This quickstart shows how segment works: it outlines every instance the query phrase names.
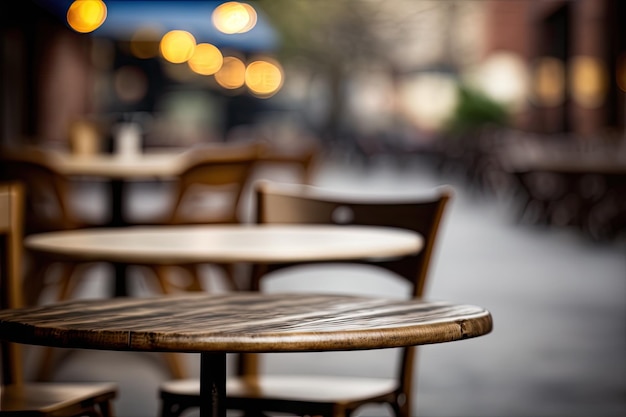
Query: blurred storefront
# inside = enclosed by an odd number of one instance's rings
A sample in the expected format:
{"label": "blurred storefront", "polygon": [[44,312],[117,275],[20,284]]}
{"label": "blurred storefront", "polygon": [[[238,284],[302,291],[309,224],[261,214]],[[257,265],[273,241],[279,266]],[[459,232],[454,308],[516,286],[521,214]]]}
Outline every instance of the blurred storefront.
{"label": "blurred storefront", "polygon": [[[251,89],[237,85],[225,93],[216,79],[181,73],[181,65],[168,65],[158,60],[139,58],[127,52],[127,40],[112,39],[114,10],[110,21],[92,36],[72,31],[50,6],[58,1],[2,1],[0,34],[2,119],[0,139],[5,143],[32,137],[59,142],[68,141],[69,126],[78,118],[124,114],[141,119],[145,114],[168,113],[167,121],[155,125],[161,133],[170,122],[186,125],[181,145],[222,135],[232,125],[255,122],[251,115],[261,107],[299,113],[309,126],[331,136],[352,135],[367,144],[370,137],[420,136],[438,130],[455,102],[453,83],[471,78],[473,83],[492,98],[505,104],[512,115],[513,127],[535,132],[585,135],[624,130],[626,82],[625,42],[621,27],[626,17],[626,4],[621,0],[479,1],[413,1],[395,0],[355,12],[337,2],[323,13],[337,13],[334,20],[308,15],[309,35],[317,42],[326,37],[326,46],[335,47],[305,61],[301,59],[311,45],[293,37],[293,31],[285,35],[286,22],[277,22],[277,32],[289,42],[281,42],[266,30],[277,11],[258,17],[265,22],[263,36],[254,33],[237,45],[226,45],[235,67],[262,53],[272,57],[284,44],[300,42],[300,52],[285,69],[283,90],[276,100],[259,100]],[[121,11],[117,23],[129,28],[128,12]],[[249,2],[258,9],[273,2]],[[344,26],[330,32],[332,21]],[[215,8],[219,1],[183,3],[206,3]],[[316,17],[327,26],[311,24]],[[155,143],[167,142],[167,138],[154,138]],[[66,8],[70,0],[58,0]],[[120,2],[128,5],[146,2]]]}

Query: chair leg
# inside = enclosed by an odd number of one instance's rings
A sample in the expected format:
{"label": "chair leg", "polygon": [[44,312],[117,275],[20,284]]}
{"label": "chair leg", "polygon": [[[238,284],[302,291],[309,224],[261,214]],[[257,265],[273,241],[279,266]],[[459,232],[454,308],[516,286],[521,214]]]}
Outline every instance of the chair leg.
{"label": "chair leg", "polygon": [[[73,281],[72,276],[76,266],[74,263],[62,263],[62,271],[58,281],[60,288],[57,294],[56,301],[63,301],[69,299],[76,286]],[[42,353],[36,375],[36,381],[49,381],[52,377],[55,367],[54,348],[46,347]],[[41,272],[43,273],[50,266],[49,262]]]}
{"label": "chair leg", "polygon": [[181,267],[187,272],[191,279],[191,283],[185,287],[185,291],[204,291],[201,283],[200,276],[199,265],[195,264],[189,264],[187,265],[181,265]]}
{"label": "chair leg", "polygon": [[220,268],[221,268],[225,275],[226,281],[231,291],[236,291],[240,290],[239,286],[237,282],[235,271],[235,266],[231,263],[224,264],[215,264]]}
{"label": "chair leg", "polygon": [[152,270],[152,271],[157,281],[159,288],[163,294],[170,294],[170,286],[167,280],[167,267],[160,265],[152,265],[148,267]]}
{"label": "chair leg", "polygon": [[33,258],[30,263],[31,267],[25,274],[23,282],[24,303],[28,306],[36,305],[38,302],[45,286],[45,279],[46,273],[53,262],[46,259],[35,259]]}
{"label": "chair leg", "polygon": [[101,413],[99,413],[101,417],[114,417],[114,414],[112,405],[110,401],[104,401],[100,403],[99,402],[98,407]]}
{"label": "chair leg", "polygon": [[77,265],[74,263],[63,263],[63,268],[61,276],[59,280],[60,289],[57,295],[57,301],[61,301],[68,300],[71,296],[78,285],[77,284],[76,280],[73,279],[73,275]]}
{"label": "chair leg", "polygon": [[37,381],[49,381],[53,373],[54,363],[54,352],[53,348],[49,347],[45,347],[40,358],[40,362],[37,371],[36,377],[35,377]]}
{"label": "chair leg", "polygon": [[161,354],[170,373],[173,379],[183,379],[187,377],[187,373],[184,369],[181,359],[182,359],[180,355],[176,353],[170,352],[163,352]]}

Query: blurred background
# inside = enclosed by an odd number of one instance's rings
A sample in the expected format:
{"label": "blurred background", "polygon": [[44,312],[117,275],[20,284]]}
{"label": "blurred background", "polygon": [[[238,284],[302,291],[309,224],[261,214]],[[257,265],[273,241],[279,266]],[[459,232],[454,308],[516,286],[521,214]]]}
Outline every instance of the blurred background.
{"label": "blurred background", "polygon": [[[539,134],[570,134],[592,140],[609,135],[621,136],[624,127],[626,75],[622,24],[626,7],[619,0],[575,1],[342,1],[260,0],[247,3],[254,17],[227,17],[227,22],[241,27],[218,29],[212,16],[220,1],[107,1],[102,16],[91,17],[97,27],[72,28],[66,19],[71,0],[35,0],[2,4],[2,141],[9,142],[29,139],[67,146],[71,124],[86,118],[106,124],[133,117],[143,124],[144,146],[170,145],[181,146],[225,138],[237,126],[302,129],[317,137],[327,150],[365,158],[381,152],[399,155],[433,147],[445,135],[489,122]],[[163,41],[171,30],[182,37],[168,54]],[[196,43],[202,45],[195,57],[190,59]]]}
{"label": "blurred background", "polygon": [[[78,151],[82,148],[111,153],[119,122],[130,122],[137,127],[143,149],[166,147],[183,148],[210,142],[222,142],[243,137],[264,137],[282,148],[314,143],[324,157],[368,166],[382,157],[402,162],[417,158],[443,171],[460,173],[475,185],[497,192],[517,186],[531,215],[554,224],[577,224],[595,239],[615,236],[624,227],[624,202],[613,188],[623,177],[605,179],[606,171],[623,173],[626,78],[625,40],[622,26],[626,6],[618,0],[536,1],[359,1],[261,0],[245,3],[210,1],[120,1],[92,2],[92,8],[70,9],[71,0],[32,0],[2,4],[2,120],[0,136],[3,145],[35,144]],[[546,174],[556,154],[569,167],[591,162],[583,179]],[[589,205],[602,199],[604,203],[592,211]]]}
{"label": "blurred background", "polygon": [[[626,31],[626,2],[619,0],[259,0],[242,3],[217,1],[91,1],[83,11],[70,0],[22,0],[0,2],[0,145],[9,147],[29,145],[78,153],[113,153],[119,123],[133,123],[138,129],[142,149],[189,148],[202,144],[261,137],[282,150],[314,145],[319,166],[311,182],[338,189],[410,194],[445,183],[454,185],[458,193],[446,227],[432,277],[432,296],[485,305],[494,314],[495,334],[455,346],[426,347],[420,357],[418,414],[433,416],[626,416]],[[117,415],[142,417],[156,414],[156,384],[165,377],[152,363],[103,352],[85,360],[134,364],[132,376],[106,365],[86,376],[80,358],[60,369],[57,378],[115,379],[123,385]],[[151,184],[143,186],[132,208],[149,211],[158,199]],[[99,210],[92,189],[86,188],[78,199],[83,208]],[[365,415],[388,415],[382,410],[366,410]]]}

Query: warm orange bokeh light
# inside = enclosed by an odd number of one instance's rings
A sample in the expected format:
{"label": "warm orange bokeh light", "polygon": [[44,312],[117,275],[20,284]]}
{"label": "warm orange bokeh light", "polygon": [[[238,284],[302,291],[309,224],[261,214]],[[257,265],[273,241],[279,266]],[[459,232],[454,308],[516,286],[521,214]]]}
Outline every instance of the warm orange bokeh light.
{"label": "warm orange bokeh light", "polygon": [[249,31],[255,27],[257,22],[257,15],[256,11],[252,5],[245,3],[241,3],[241,5],[245,8],[246,8],[248,15],[248,24],[236,33],[244,33]]}
{"label": "warm orange bokeh light", "polygon": [[538,104],[547,107],[553,107],[561,105],[565,99],[565,70],[563,61],[552,57],[542,57],[535,63],[533,83],[533,99]]}
{"label": "warm orange bokeh light", "polygon": [[224,88],[229,89],[236,89],[244,85],[246,68],[244,63],[239,59],[235,57],[225,57],[221,69],[215,74],[215,78],[218,84]]}
{"label": "warm orange bokeh light", "polygon": [[238,2],[232,1],[221,4],[217,7],[212,14],[212,20],[215,27],[223,33],[227,34],[244,33],[250,30],[256,25],[257,17],[256,11],[251,5]]}
{"label": "warm orange bokeh light", "polygon": [[202,43],[197,45],[191,58],[187,62],[190,68],[196,73],[202,75],[210,75],[214,74],[222,67],[223,57],[219,49],[213,45],[208,43]]}
{"label": "warm orange bokeh light", "polygon": [[100,0],[75,0],[70,6],[67,12],[67,22],[71,28],[80,33],[89,33],[100,27],[105,20],[107,15],[107,8],[105,3]]}
{"label": "warm orange bokeh light", "polygon": [[570,65],[570,85],[572,97],[576,103],[582,107],[589,108],[595,108],[603,104],[607,91],[608,79],[604,63],[600,59],[589,56],[577,56],[572,59]]}
{"label": "warm orange bokeh light", "polygon": [[255,61],[248,65],[245,72],[245,83],[252,93],[261,97],[269,97],[279,91],[283,83],[283,72],[278,64],[262,60]]}
{"label": "warm orange bokeh light", "polygon": [[187,31],[179,30],[172,30],[164,35],[160,44],[160,50],[163,58],[172,63],[183,63],[189,60],[193,54],[196,46],[196,41],[193,35]]}

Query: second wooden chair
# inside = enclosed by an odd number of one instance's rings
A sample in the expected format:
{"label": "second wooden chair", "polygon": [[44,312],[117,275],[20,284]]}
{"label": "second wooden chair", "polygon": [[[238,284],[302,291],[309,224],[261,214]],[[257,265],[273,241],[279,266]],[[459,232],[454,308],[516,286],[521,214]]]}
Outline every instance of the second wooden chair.
{"label": "second wooden chair", "polygon": [[[175,181],[175,189],[172,196],[169,211],[159,220],[147,223],[151,225],[182,225],[240,223],[241,219],[245,194],[256,163],[263,149],[263,145],[258,142],[248,142],[200,147],[187,151],[187,163]],[[188,279],[184,279],[177,273],[174,280],[168,272],[174,266],[147,265],[154,272],[162,292],[167,293],[178,290],[189,291],[203,290],[198,269],[200,264],[175,265],[187,271]],[[224,270],[226,279],[231,289],[238,289],[230,265],[216,265]]]}
{"label": "second wooden chair", "polygon": [[[310,186],[300,185],[282,185],[261,181],[256,188],[258,223],[344,224],[395,227],[414,230],[424,237],[424,248],[419,254],[399,259],[373,261],[364,263],[386,269],[409,284],[411,297],[421,298],[424,293],[431,261],[443,214],[452,194],[448,187],[437,188],[431,195],[414,198],[351,197]],[[245,411],[246,415],[261,415],[272,412],[281,412],[299,415],[318,415],[328,417],[348,416],[364,404],[389,404],[396,417],[407,417],[411,415],[416,347],[401,348],[401,360],[393,378],[377,378],[322,375],[279,375],[258,372],[257,355],[247,354],[241,356],[241,377],[229,377],[227,384],[227,408]],[[197,380],[169,381],[161,385],[162,417],[180,416],[186,409],[200,405],[199,384]],[[298,265],[277,264],[254,265],[251,288],[261,290],[261,283],[272,276],[271,272]]]}

